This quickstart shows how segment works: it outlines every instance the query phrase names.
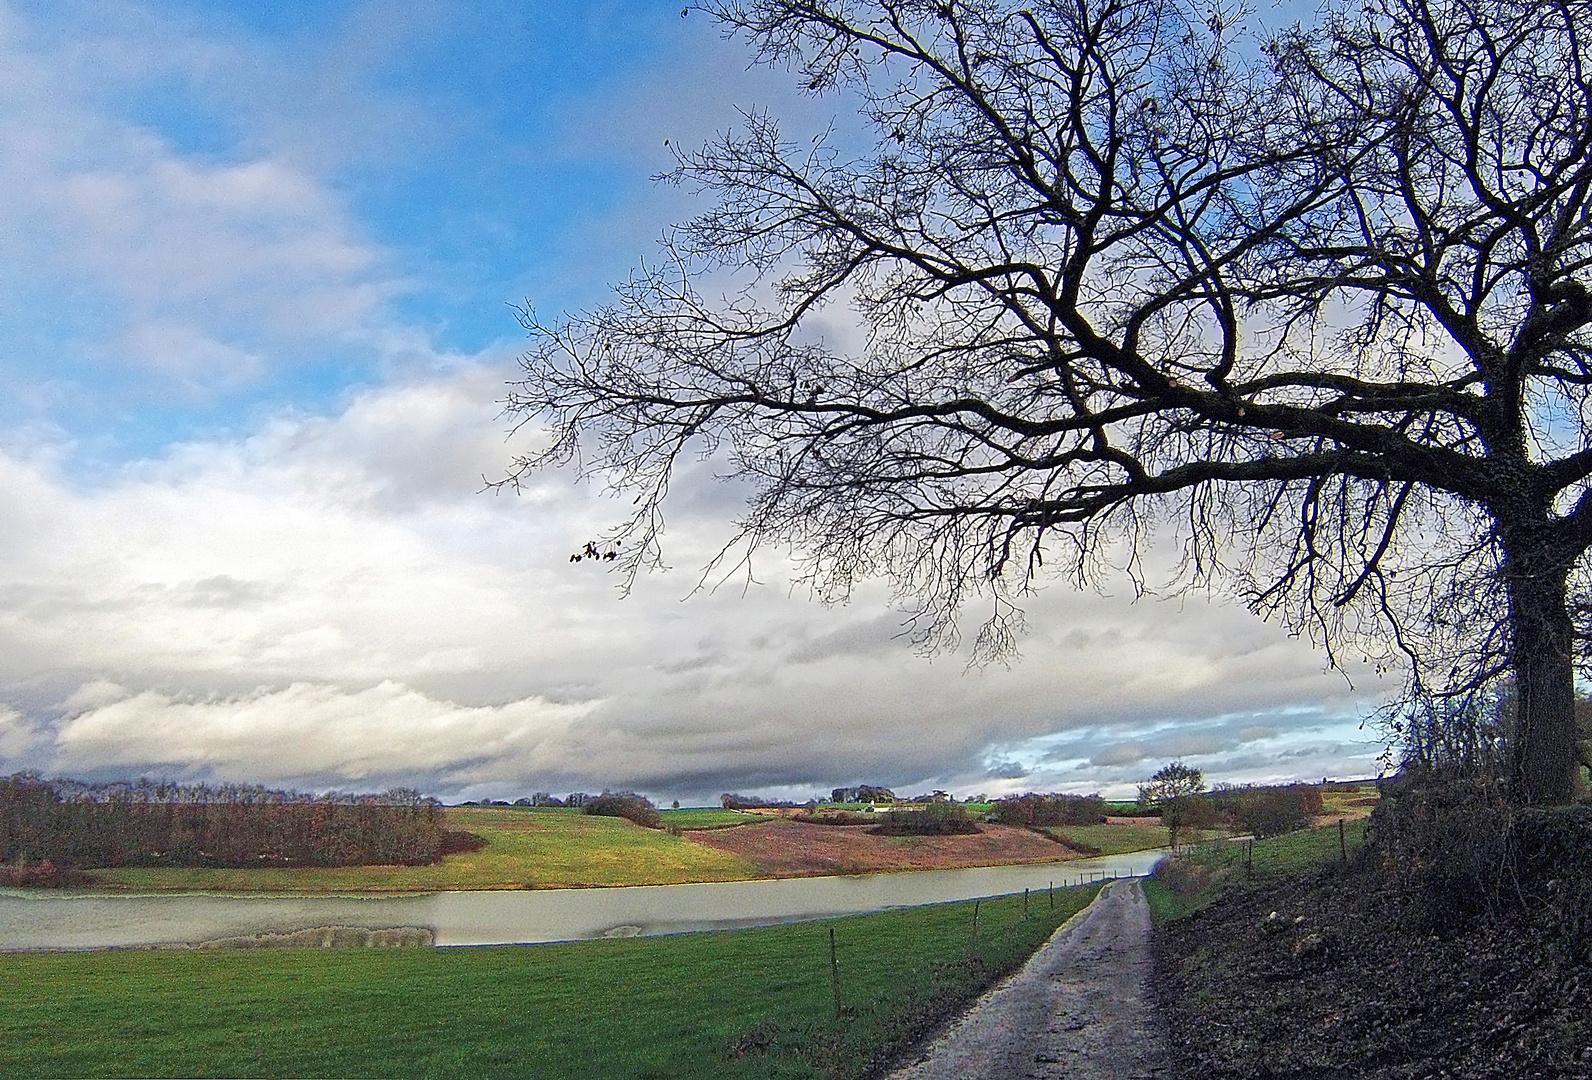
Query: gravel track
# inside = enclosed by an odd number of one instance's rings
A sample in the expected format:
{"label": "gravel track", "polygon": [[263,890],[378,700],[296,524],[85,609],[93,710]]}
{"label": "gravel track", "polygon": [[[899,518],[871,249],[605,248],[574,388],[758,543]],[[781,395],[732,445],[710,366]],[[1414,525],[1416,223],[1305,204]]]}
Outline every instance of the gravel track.
{"label": "gravel track", "polygon": [[1090,906],[1063,925],[1020,971],[984,994],[962,1018],[917,1050],[908,1064],[891,1073],[888,1080],[1160,1080],[1171,1075],[1164,1036],[1144,990],[1151,967],[1149,944],[1150,918],[1140,882],[1133,878],[1109,883]]}

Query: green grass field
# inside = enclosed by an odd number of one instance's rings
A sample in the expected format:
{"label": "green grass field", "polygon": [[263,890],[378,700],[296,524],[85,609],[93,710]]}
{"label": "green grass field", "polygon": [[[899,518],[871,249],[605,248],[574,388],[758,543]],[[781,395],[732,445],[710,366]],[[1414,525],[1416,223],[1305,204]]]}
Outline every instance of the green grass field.
{"label": "green grass field", "polygon": [[1253,841],[1217,841],[1195,846],[1179,858],[1177,866],[1165,864],[1144,883],[1153,918],[1160,922],[1183,917],[1210,904],[1227,890],[1240,887],[1249,880],[1300,873],[1313,867],[1343,859],[1345,852],[1351,859],[1364,845],[1367,822],[1364,818],[1345,822],[1340,847],[1340,832],[1337,823]]}
{"label": "green grass field", "polygon": [[1379,794],[1374,780],[1351,784],[1329,784],[1322,789],[1323,801],[1323,815],[1333,815],[1362,816],[1369,813],[1379,799]]}
{"label": "green grass field", "polygon": [[659,830],[648,830],[623,819],[585,815],[577,810],[548,809],[460,808],[447,811],[450,827],[471,830],[489,841],[482,851],[450,856],[436,865],[277,869],[133,868],[94,871],[105,884],[143,891],[298,892],[370,892],[640,885],[750,879],[758,875],[750,862]]}
{"label": "green grass field", "polygon": [[[1097,849],[1104,855],[1118,854],[1166,846],[1168,842],[1167,828],[1157,819],[1146,819],[1140,824],[1117,824],[1109,823],[1081,826],[1044,826],[1041,830],[1049,835]],[[1215,836],[1214,832],[1200,831],[1199,839],[1209,839]]]}
{"label": "green grass field", "polygon": [[[34,1077],[311,1076],[426,1078],[520,1077],[576,1080],[854,1078],[912,1039],[940,1009],[954,1008],[1027,957],[1063,921],[1093,898],[1098,885],[1056,891],[1054,911],[1040,892],[1025,918],[1021,896],[981,901],[978,939],[971,938],[972,902],[906,909],[836,920],[670,937],[463,949],[131,951],[0,955],[0,1076]],[[828,948],[830,928],[836,931],[844,1017],[834,1018]]]}
{"label": "green grass field", "polygon": [[735,826],[768,819],[776,815],[763,814],[715,808],[684,808],[679,810],[662,810],[661,814],[666,824],[687,830],[711,829]]}

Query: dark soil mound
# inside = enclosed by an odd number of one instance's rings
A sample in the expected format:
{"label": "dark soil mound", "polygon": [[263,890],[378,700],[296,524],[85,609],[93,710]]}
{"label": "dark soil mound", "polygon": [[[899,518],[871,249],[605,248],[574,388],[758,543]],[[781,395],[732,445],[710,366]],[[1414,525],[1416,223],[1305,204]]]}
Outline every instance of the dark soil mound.
{"label": "dark soil mound", "polygon": [[927,821],[922,823],[912,822],[901,824],[882,824],[866,830],[872,835],[888,837],[915,836],[954,836],[979,834],[983,831],[978,825],[970,821]]}
{"label": "dark soil mound", "polygon": [[954,836],[979,834],[982,830],[973,822],[964,805],[943,802],[929,803],[916,810],[893,809],[885,814],[883,822],[867,831],[874,835],[891,837],[914,836]]}
{"label": "dark soil mound", "polygon": [[841,811],[821,811],[814,813],[798,813],[790,816],[790,820],[811,824],[830,826],[860,826],[876,824],[878,818],[872,814]]}
{"label": "dark soil mound", "polygon": [[1592,1077],[1592,967],[1572,957],[1557,922],[1540,910],[1479,916],[1440,935],[1419,931],[1393,891],[1371,869],[1357,868],[1233,893],[1191,918],[1158,928],[1154,938],[1155,992],[1170,1033],[1177,1080],[1285,1080],[1410,1080],[1441,1077],[1456,1080],[1544,1080]]}

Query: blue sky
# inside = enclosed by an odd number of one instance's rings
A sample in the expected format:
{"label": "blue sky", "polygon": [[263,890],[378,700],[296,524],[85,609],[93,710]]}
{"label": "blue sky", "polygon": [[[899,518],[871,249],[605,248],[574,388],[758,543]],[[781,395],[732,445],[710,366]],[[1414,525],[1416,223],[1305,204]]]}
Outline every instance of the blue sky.
{"label": "blue sky", "polygon": [[[302,289],[341,286],[363,315],[400,323],[435,351],[474,355],[515,332],[505,304],[534,294],[559,307],[591,301],[630,261],[643,233],[615,236],[635,203],[649,200],[648,175],[668,162],[661,138],[646,141],[641,112],[613,123],[610,108],[659,91],[705,36],[670,6],[651,4],[268,4],[14,5],[4,20],[8,51],[17,63],[7,125],[49,140],[16,148],[76,187],[12,223],[3,358],[13,376],[54,393],[45,410],[11,397],[29,419],[47,419],[112,456],[148,453],[176,438],[249,423],[279,403],[324,410],[355,386],[377,383],[402,359],[401,351],[350,338],[351,318],[295,333],[292,296],[245,299],[225,287],[292,291],[291,283],[252,281],[249,266],[207,289],[190,278],[206,269],[202,255],[148,250],[163,243],[197,244],[182,227],[220,226],[262,262],[258,274],[310,274]],[[107,251],[82,232],[109,224],[94,215],[121,217],[124,250]],[[123,280],[165,256],[176,256],[159,290]],[[180,353],[153,363],[127,363],[128,347]],[[292,253],[296,239],[326,246]],[[246,255],[222,246],[220,258]]]}
{"label": "blue sky", "polygon": [[883,583],[865,583],[851,604],[829,609],[791,591],[784,566],[763,566],[760,588],[692,594],[733,510],[702,468],[684,477],[668,550],[673,566],[621,601],[609,576],[574,571],[566,555],[618,516],[597,490],[548,473],[517,498],[480,492],[512,454],[497,406],[523,340],[510,304],[552,313],[596,302],[697,205],[690,194],[648,180],[671,161],[665,141],[690,147],[735,122],[737,108],[770,107],[796,131],[848,120],[843,101],[799,96],[783,72],[757,69],[701,15],[654,3],[0,3],[0,454],[0,766],[97,776],[162,775],[348,789],[408,782],[449,797],[624,787],[690,800],[732,790],[804,793],[855,781],[966,792],[1041,789],[1126,791],[1171,756],[1186,756],[1220,781],[1368,774],[1379,751],[1357,727],[1376,686],[1351,687],[1310,647],[1222,602],[1134,600],[1125,582],[1083,595],[1058,582],[1035,599],[1020,664],[970,672],[961,656],[922,659],[895,638],[901,624]]}

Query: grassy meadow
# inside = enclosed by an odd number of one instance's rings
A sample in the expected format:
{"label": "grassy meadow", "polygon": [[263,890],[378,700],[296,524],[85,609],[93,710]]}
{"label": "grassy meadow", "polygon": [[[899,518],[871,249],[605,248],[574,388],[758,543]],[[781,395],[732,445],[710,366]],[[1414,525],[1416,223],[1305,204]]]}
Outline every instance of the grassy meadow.
{"label": "grassy meadow", "polygon": [[[709,808],[662,811],[666,830],[646,829],[624,819],[589,815],[573,809],[549,808],[460,807],[447,810],[447,827],[472,831],[488,842],[481,851],[450,855],[437,865],[269,868],[204,868],[148,867],[93,870],[93,875],[107,887],[145,892],[302,893],[379,892],[651,885],[752,879],[767,875],[749,859],[690,840],[690,830],[708,830],[762,821],[770,816]],[[1111,854],[1165,845],[1165,828],[1148,818],[1143,824],[1058,827],[1048,830]]]}
{"label": "grassy meadow", "polygon": [[1350,818],[1367,816],[1378,800],[1379,795],[1375,780],[1353,783],[1335,783],[1322,786],[1323,805],[1322,814],[1337,817],[1341,816]]}
{"label": "grassy meadow", "polygon": [[[111,888],[156,892],[292,893],[387,892],[648,885],[752,879],[763,875],[750,860],[691,841],[688,831],[715,829],[767,820],[771,816],[708,807],[661,811],[666,830],[645,829],[623,819],[588,815],[572,808],[462,807],[447,810],[447,827],[472,831],[488,841],[481,851],[451,855],[436,865],[321,868],[124,868],[93,871],[95,877]],[[1043,827],[1044,832],[1107,856],[1166,845],[1166,831],[1157,818],[1146,818],[1130,823]],[[1325,814],[1363,817],[1375,799],[1375,784],[1357,786],[1335,785],[1324,790]],[[1210,840],[1214,832],[1201,832],[1194,839]]]}
{"label": "grassy meadow", "polygon": [[1336,823],[1251,841],[1219,841],[1193,846],[1173,864],[1164,863],[1145,883],[1145,893],[1157,922],[1180,918],[1209,905],[1225,891],[1251,879],[1299,873],[1310,868],[1342,859],[1345,853],[1352,858],[1364,845],[1368,820],[1362,817],[1344,822],[1342,833]]}
{"label": "grassy meadow", "polygon": [[684,808],[676,810],[666,809],[660,811],[666,826],[687,830],[700,830],[730,827],[765,820],[776,815],[716,808]]}
{"label": "grassy meadow", "polygon": [[[1022,895],[981,901],[975,940],[972,901],[905,909],[833,920],[668,937],[457,949],[116,951],[0,955],[0,1075],[37,1077],[304,1076],[447,1078],[519,1077],[575,1080],[856,1078],[1025,958],[1099,890],[1092,885],[1036,896],[1026,917]],[[835,1019],[829,955],[829,930],[836,939],[844,1016]]]}
{"label": "grassy meadow", "polygon": [[[390,892],[465,889],[510,889],[667,884],[748,879],[758,875],[750,862],[660,830],[645,829],[623,819],[588,815],[577,810],[553,809],[454,808],[447,811],[447,827],[475,832],[488,842],[481,851],[451,855],[438,864],[423,866],[372,866],[324,868],[124,868],[93,871],[106,885],[140,891],[302,892]],[[710,810],[677,812],[722,815],[730,812]]]}
{"label": "grassy meadow", "polygon": [[1147,818],[1132,824],[1105,823],[1090,825],[1069,825],[1043,826],[1039,829],[1046,834],[1083,847],[1096,849],[1104,856],[1167,846],[1168,840],[1167,828],[1157,819]]}

